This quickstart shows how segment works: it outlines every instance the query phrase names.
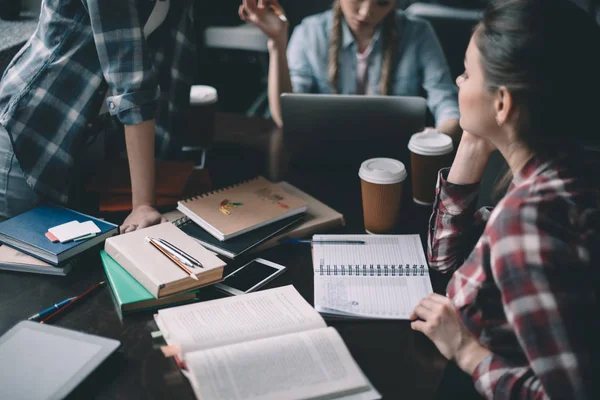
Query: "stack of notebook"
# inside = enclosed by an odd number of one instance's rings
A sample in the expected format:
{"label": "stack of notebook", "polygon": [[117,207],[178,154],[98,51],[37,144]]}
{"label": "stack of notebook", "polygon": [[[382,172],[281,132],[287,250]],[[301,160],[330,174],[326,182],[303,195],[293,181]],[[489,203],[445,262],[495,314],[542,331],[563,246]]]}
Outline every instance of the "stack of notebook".
{"label": "stack of notebook", "polygon": [[[155,309],[196,300],[197,289],[222,280],[225,263],[171,223],[163,223],[111,238],[105,242],[105,250],[100,255],[118,310],[121,315],[136,311]],[[197,261],[199,265],[184,269],[146,240],[146,238],[156,238],[166,241],[183,253]]]}
{"label": "stack of notebook", "polygon": [[342,215],[319,201],[286,182],[274,184],[261,177],[225,189],[211,192],[204,195],[186,199],[179,202],[178,211],[167,213],[166,218],[207,248],[221,255],[232,259],[244,253],[262,250],[275,245],[283,236],[296,238],[337,226],[344,226],[344,219]]}
{"label": "stack of notebook", "polygon": [[[43,205],[26,212],[0,223],[0,255],[0,269],[58,275],[67,275],[76,257],[84,251],[102,242],[107,238],[118,234],[118,225],[66,208],[53,205]],[[81,226],[93,226],[93,232],[86,235],[77,237]],[[58,233],[60,239],[52,236],[52,232]],[[72,238],[67,237],[70,233]]]}

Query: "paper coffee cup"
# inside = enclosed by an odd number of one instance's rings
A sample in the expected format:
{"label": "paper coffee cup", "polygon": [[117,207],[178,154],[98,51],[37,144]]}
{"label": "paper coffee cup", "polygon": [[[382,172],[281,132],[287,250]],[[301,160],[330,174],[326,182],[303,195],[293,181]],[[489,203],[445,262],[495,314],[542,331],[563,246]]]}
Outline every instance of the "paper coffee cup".
{"label": "paper coffee cup", "polygon": [[411,175],[412,181],[413,201],[418,204],[427,205],[433,204],[435,196],[435,187],[439,170],[450,165],[452,161],[453,144],[450,136],[430,128],[423,131],[412,135],[408,145],[411,155]]}
{"label": "paper coffee cup", "polygon": [[361,189],[365,230],[369,233],[375,233],[379,234],[392,232],[397,225],[399,218],[403,185],[406,178],[407,174],[404,164],[400,161],[388,158],[375,158],[364,161],[361,165],[359,172],[359,176],[361,179]]}
{"label": "paper coffee cup", "polygon": [[193,85],[190,90],[190,106],[188,114],[188,125],[183,142],[184,150],[192,150],[198,147],[207,146],[212,142],[214,135],[214,130],[216,107],[218,100],[218,94],[214,87],[202,85]]}

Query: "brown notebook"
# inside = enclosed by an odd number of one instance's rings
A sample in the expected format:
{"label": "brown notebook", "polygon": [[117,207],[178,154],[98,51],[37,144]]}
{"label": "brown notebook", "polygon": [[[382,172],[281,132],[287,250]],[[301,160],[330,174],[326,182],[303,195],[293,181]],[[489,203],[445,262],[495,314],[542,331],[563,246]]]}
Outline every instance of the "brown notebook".
{"label": "brown notebook", "polygon": [[320,201],[285,181],[276,183],[288,193],[308,201],[308,208],[306,214],[302,222],[263,243],[250,251],[250,253],[264,250],[277,245],[281,239],[286,238],[298,239],[304,237],[310,236],[316,233],[324,233],[331,229],[345,226],[345,220],[343,215]]}
{"label": "brown notebook", "polygon": [[179,201],[177,208],[193,221],[219,240],[226,240],[287,217],[306,212],[307,208],[307,201],[288,193],[276,184],[269,181],[261,176],[242,182],[236,185]]}

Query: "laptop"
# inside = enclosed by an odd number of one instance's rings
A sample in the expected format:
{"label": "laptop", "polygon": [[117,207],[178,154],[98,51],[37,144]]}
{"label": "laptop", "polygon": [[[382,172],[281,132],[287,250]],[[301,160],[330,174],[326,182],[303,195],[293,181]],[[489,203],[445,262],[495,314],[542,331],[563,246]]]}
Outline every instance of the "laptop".
{"label": "laptop", "polygon": [[311,164],[355,164],[371,157],[390,157],[398,159],[407,165],[410,161],[407,145],[411,135],[425,128],[427,107],[425,98],[413,96],[386,96],[283,93],[280,98],[283,124],[283,142],[286,153],[292,163],[307,161]]}

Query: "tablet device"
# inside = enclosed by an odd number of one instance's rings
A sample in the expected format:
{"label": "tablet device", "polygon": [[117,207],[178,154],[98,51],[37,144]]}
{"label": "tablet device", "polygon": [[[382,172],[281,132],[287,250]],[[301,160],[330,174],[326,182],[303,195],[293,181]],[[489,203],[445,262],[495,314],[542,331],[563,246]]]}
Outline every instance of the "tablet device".
{"label": "tablet device", "polygon": [[119,341],[48,325],[27,321],[21,321],[0,338],[0,399],[23,399],[36,400],[63,399],[121,345]]}

